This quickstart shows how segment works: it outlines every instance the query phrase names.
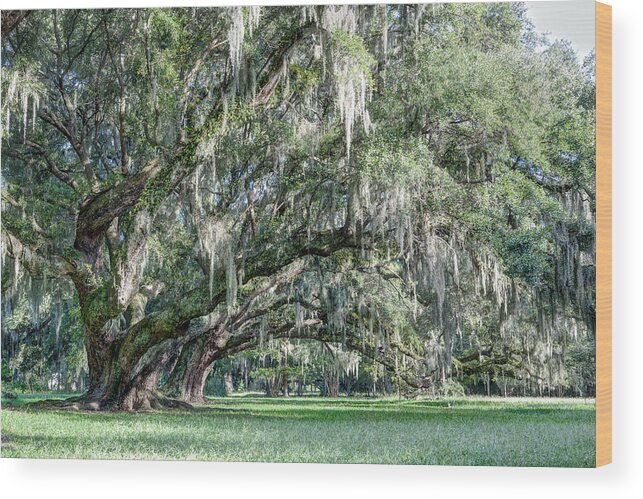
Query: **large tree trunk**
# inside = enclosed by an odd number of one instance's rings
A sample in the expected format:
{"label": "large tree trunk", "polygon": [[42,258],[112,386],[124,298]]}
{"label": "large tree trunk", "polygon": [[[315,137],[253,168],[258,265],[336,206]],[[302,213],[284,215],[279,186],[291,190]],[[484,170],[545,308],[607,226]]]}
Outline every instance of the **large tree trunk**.
{"label": "large tree trunk", "polygon": [[151,346],[140,340],[151,333],[145,332],[132,341],[132,338],[117,338],[118,332],[113,332],[107,325],[100,333],[86,333],[86,346],[89,370],[89,386],[87,392],[75,402],[80,408],[98,410],[143,410],[164,407],[189,406],[168,398],[158,393],[158,383],[161,373],[167,364],[176,362],[177,340],[168,340]]}
{"label": "large tree trunk", "polygon": [[113,339],[109,339],[107,327],[97,331],[86,328],[85,339],[85,346],[88,364],[89,383],[87,391],[81,399],[87,408],[99,410],[107,409],[112,402],[112,394],[119,383],[114,380],[118,370],[118,343]]}
{"label": "large tree trunk", "polygon": [[192,404],[202,404],[206,402],[204,391],[206,380],[212,369],[213,365],[202,362],[199,362],[190,369],[186,370],[184,377],[184,384],[181,399],[186,402]]}
{"label": "large tree trunk", "polygon": [[175,367],[170,376],[166,393],[190,404],[202,404],[206,402],[204,391],[206,381],[213,367],[214,361],[226,355],[221,350],[221,332],[217,333],[211,336],[198,338],[183,346],[181,353]]}
{"label": "large tree trunk", "polygon": [[116,371],[102,381],[105,387],[102,391],[96,390],[90,391],[82,397],[71,401],[72,405],[82,409],[109,411],[110,410],[137,411],[142,410],[159,409],[167,407],[174,407],[188,408],[191,406],[181,401],[168,398],[158,392],[158,382],[161,371],[161,368],[146,370],[142,373],[131,378],[118,376]]}
{"label": "large tree trunk", "polygon": [[167,381],[163,389],[164,394],[173,398],[182,398],[184,377],[190,359],[195,346],[195,342],[194,340],[181,346],[175,354],[176,358],[169,368],[170,373]]}
{"label": "large tree trunk", "polygon": [[118,397],[118,408],[122,410],[141,410],[158,409],[164,407],[164,400],[159,394],[157,388],[160,369],[153,371],[149,374],[136,379],[126,385],[125,390],[119,390]]}

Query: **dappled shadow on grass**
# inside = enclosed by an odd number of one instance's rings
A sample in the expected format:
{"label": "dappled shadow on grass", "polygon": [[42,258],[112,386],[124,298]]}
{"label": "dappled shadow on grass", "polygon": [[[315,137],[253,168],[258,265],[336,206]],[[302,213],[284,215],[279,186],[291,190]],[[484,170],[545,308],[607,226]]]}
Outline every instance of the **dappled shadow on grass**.
{"label": "dappled shadow on grass", "polygon": [[544,421],[550,424],[563,423],[567,421],[594,421],[594,406],[578,408],[557,407],[536,405],[532,407],[516,406],[499,402],[479,403],[474,405],[440,401],[404,401],[357,399],[331,399],[301,400],[278,398],[235,399],[211,399],[207,405],[196,406],[191,410],[178,409],[149,411],[136,413],[81,411],[69,411],[33,406],[29,404],[12,406],[12,410],[53,412],[70,421],[134,421],[148,418],[158,421],[182,419],[196,416],[213,419],[235,417],[263,420],[305,420],[325,422],[342,421],[381,421],[398,423],[424,421],[471,421],[480,423],[487,421],[498,423],[505,421]]}
{"label": "dappled shadow on grass", "polygon": [[521,399],[474,399],[410,400],[389,398],[381,399],[343,397],[339,398],[306,397],[301,398],[235,397],[210,398],[205,405],[196,406],[191,410],[181,409],[159,410],[137,413],[111,413],[88,411],[69,411],[57,407],[58,403],[65,404],[56,400],[49,405],[42,405],[42,397],[29,397],[36,404],[26,403],[19,399],[7,408],[24,411],[50,411],[59,413],[69,420],[115,421],[125,417],[124,422],[150,415],[158,421],[173,419],[177,416],[189,418],[194,413],[214,419],[232,417],[262,420],[303,420],[324,422],[379,421],[402,423],[411,423],[421,421],[459,421],[463,423],[491,421],[498,424],[511,421],[542,422],[549,424],[564,424],[570,421],[592,422],[595,416],[595,407],[593,403],[581,404],[570,401],[567,405],[558,401],[552,404],[548,399],[536,399],[532,401]]}
{"label": "dappled shadow on grass", "polygon": [[243,408],[256,415],[278,417],[333,419],[348,419],[369,417],[400,420],[424,418],[457,416],[471,418],[479,418],[482,413],[488,413],[491,418],[516,417],[525,417],[529,418],[548,417],[564,420],[570,417],[592,418],[595,411],[595,404],[573,405],[567,406],[557,403],[552,405],[540,400],[530,403],[524,401],[514,402],[499,400],[469,402],[465,400],[398,400],[392,399],[310,398],[306,400],[277,398],[239,399],[235,398],[212,399],[209,406],[229,409]]}
{"label": "dappled shadow on grass", "polygon": [[34,407],[38,407],[37,404],[48,403],[54,405],[65,401],[77,399],[83,395],[82,393],[67,393],[50,392],[46,393],[38,393],[20,394],[15,398],[7,398],[3,397],[1,400],[2,408],[7,409],[18,407],[25,407],[29,406]]}
{"label": "dappled shadow on grass", "polygon": [[[89,413],[24,413],[35,418],[12,433],[10,457],[44,457],[119,459],[189,459],[233,461],[384,463],[399,464],[435,464],[549,466],[590,466],[593,453],[587,425],[576,425],[565,428],[551,423],[543,433],[533,423],[514,419],[506,422],[444,416],[436,419],[409,420],[407,424],[381,418],[359,418],[330,420],[317,417],[309,418],[302,414],[295,418],[285,418],[267,414],[227,414],[216,411],[205,411],[198,413],[93,414]],[[581,438],[588,441],[578,449]]]}
{"label": "dappled shadow on grass", "polygon": [[594,412],[561,405],[557,410],[537,403],[531,410],[523,405],[495,403],[493,409],[478,411],[468,404],[437,405],[434,401],[391,401],[319,399],[304,402],[281,399],[214,399],[214,404],[201,407],[194,411],[157,411],[141,413],[109,413],[54,411],[29,411],[18,408],[3,415],[3,429],[10,437],[10,446],[6,450],[7,457],[56,457],[110,459],[189,459],[231,461],[312,462],[542,466],[591,466],[594,458]]}

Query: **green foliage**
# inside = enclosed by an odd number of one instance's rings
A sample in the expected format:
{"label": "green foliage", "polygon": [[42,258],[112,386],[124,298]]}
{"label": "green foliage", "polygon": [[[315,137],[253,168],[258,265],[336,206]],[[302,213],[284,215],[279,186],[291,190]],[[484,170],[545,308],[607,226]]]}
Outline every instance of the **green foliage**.
{"label": "green foliage", "polygon": [[[346,58],[355,63],[354,71],[358,71],[366,76],[366,83],[370,90],[374,90],[375,82],[371,69],[374,65],[376,61],[365,45],[363,39],[359,36],[347,32],[341,29],[336,29],[331,34],[331,42],[332,46],[335,50],[334,57],[341,58]],[[343,77],[349,77],[352,75],[343,75]]]}
{"label": "green foliage", "polygon": [[537,228],[524,228],[508,230],[498,238],[496,246],[506,265],[508,276],[522,278],[529,284],[536,287],[543,285],[551,271],[551,264],[549,255],[545,229],[536,227]]}
{"label": "green foliage", "polygon": [[293,89],[295,93],[304,95],[309,91],[315,88],[320,83],[322,66],[318,63],[313,63],[308,68],[295,63],[293,63],[288,67],[294,81],[295,88]]}
{"label": "green foliage", "polygon": [[[79,372],[78,330],[124,338],[118,354],[135,364],[150,349],[226,314],[249,310],[249,322],[233,325],[230,335],[267,321],[274,327],[321,316],[337,355],[299,345],[298,353],[268,352],[273,364],[253,367],[295,377],[294,365],[327,384],[350,360],[346,345],[362,351],[363,373],[342,374],[343,390],[379,383],[389,391],[404,370],[430,381],[432,389],[460,393],[457,382],[474,391],[483,383],[506,387],[509,376],[531,393],[526,369],[537,371],[549,389],[591,391],[587,366],[595,313],[593,282],[595,223],[595,85],[593,57],[580,64],[568,43],[539,41],[521,3],[384,7],[364,6],[346,7],[270,7],[258,18],[252,10],[198,9],[35,11],[3,46],[3,218],[3,232],[26,245],[27,259],[3,254],[3,270],[16,281],[44,277],[76,285],[64,297],[66,351],[47,358],[48,342],[31,342],[26,295],[41,299],[41,317],[53,317],[56,298],[53,288],[38,296],[32,283],[3,319],[3,336],[21,336],[12,358],[16,380],[32,373],[44,387],[62,358]],[[306,267],[300,276],[258,292],[293,264]],[[89,206],[111,219],[97,227],[93,216],[84,232],[79,215]],[[133,327],[131,308],[135,304],[153,326]],[[467,370],[451,385],[453,366]],[[34,110],[47,95],[47,109]],[[477,361],[457,361],[479,352]],[[318,361],[303,362],[304,350]],[[149,226],[137,223],[149,215]]]}
{"label": "green foliage", "polygon": [[360,173],[363,177],[382,186],[390,188],[397,186],[404,187],[414,186],[423,181],[425,176],[431,173],[432,156],[425,143],[414,138],[405,138],[397,137],[393,134],[386,134],[386,129],[381,133],[375,133],[369,136],[359,150],[358,161]]}

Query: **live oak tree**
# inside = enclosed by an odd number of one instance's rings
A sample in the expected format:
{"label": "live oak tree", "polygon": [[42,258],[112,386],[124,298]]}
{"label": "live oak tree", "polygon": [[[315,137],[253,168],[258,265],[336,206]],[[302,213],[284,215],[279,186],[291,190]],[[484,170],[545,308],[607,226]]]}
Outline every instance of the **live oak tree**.
{"label": "live oak tree", "polygon": [[[580,64],[566,43],[547,45],[534,34],[521,4],[259,7],[178,9],[38,11],[26,17],[3,12],[12,27],[2,38],[3,294],[16,300],[39,300],[56,283],[71,283],[78,301],[89,374],[89,389],[75,404],[96,409],[138,409],[178,403],[158,393],[160,373],[171,371],[166,392],[188,402],[202,402],[205,382],[215,360],[282,338],[306,338],[322,342],[332,351],[358,351],[412,386],[425,388],[446,380],[457,370],[477,375],[497,367],[508,376],[556,385],[564,372],[568,345],[592,338],[595,318],[594,293],[595,146],[593,60]],[[49,299],[69,300],[63,293]]]}

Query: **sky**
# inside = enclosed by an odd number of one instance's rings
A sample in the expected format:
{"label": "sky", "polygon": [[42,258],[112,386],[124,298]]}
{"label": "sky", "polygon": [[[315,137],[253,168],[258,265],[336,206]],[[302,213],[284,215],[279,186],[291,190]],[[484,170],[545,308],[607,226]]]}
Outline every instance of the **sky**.
{"label": "sky", "polygon": [[568,39],[577,52],[581,60],[595,47],[595,2],[591,0],[573,0],[571,1],[551,1],[527,2],[528,16],[532,21],[537,31],[550,33],[550,39]]}

